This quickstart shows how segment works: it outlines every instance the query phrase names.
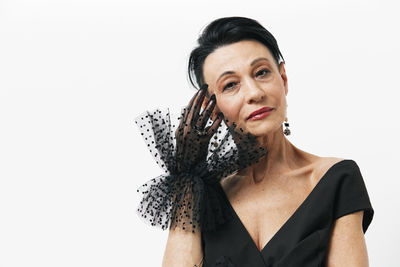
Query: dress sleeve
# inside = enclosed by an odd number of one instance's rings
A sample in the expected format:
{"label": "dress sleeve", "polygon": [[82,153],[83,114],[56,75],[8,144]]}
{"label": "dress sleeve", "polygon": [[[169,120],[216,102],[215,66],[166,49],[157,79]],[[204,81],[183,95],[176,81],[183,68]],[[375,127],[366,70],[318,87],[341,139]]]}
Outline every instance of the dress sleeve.
{"label": "dress sleeve", "polygon": [[357,211],[364,210],[362,225],[364,234],[366,232],[373,218],[374,214],[374,210],[371,204],[369,196],[362,175],[358,166],[355,161],[351,160],[346,175],[343,176],[338,187],[334,211],[334,218],[335,220],[343,216]]}

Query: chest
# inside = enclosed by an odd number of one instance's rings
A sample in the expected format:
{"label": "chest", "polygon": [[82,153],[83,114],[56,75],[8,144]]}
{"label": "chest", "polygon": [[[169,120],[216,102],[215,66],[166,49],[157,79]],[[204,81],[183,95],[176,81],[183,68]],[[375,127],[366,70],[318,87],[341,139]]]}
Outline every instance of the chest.
{"label": "chest", "polygon": [[292,179],[289,183],[279,184],[271,184],[263,186],[250,188],[242,187],[238,190],[231,188],[224,189],[231,205],[239,219],[242,225],[247,231],[247,232],[260,252],[291,217],[306,199],[312,190],[314,184],[310,178],[310,174],[307,176],[297,177]]}

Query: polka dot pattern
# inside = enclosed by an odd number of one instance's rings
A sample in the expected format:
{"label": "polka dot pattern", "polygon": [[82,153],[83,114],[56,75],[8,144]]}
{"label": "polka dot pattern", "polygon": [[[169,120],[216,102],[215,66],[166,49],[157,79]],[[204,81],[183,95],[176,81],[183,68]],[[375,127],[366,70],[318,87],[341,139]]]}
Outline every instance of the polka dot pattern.
{"label": "polka dot pattern", "polygon": [[[184,230],[193,232],[200,231],[214,231],[233,216],[226,201],[218,190],[217,185],[222,179],[253,164],[266,154],[266,150],[259,146],[255,137],[241,129],[237,129],[235,122],[227,122],[229,126],[222,121],[209,141],[205,142],[195,134],[185,134],[185,138],[180,138],[183,133],[178,128],[186,108],[181,109],[180,115],[174,124],[168,108],[147,111],[136,117],[135,121],[148,149],[164,173],[148,181],[136,190],[143,195],[136,212],[148,224],[159,227],[164,230],[179,227]],[[184,150],[184,157],[176,151],[183,151],[181,142],[185,142]],[[204,157],[198,157],[200,151]],[[212,122],[210,118],[206,125]]]}

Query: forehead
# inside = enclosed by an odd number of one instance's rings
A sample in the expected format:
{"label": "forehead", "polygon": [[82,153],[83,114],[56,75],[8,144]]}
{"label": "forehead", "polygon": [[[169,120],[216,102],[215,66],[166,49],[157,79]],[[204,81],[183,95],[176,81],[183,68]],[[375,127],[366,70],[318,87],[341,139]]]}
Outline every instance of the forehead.
{"label": "forehead", "polygon": [[206,57],[203,67],[203,73],[205,81],[210,84],[214,83],[221,73],[228,71],[232,71],[239,70],[242,68],[250,68],[250,63],[255,59],[260,57],[264,57],[268,59],[272,66],[273,65],[274,59],[268,48],[260,42],[251,40],[244,40],[239,42],[227,45],[220,47]]}

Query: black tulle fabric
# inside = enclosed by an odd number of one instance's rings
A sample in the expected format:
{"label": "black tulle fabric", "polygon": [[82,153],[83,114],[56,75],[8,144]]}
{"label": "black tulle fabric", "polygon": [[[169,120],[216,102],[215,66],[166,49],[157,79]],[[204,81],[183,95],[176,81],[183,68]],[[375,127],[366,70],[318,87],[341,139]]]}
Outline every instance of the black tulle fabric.
{"label": "black tulle fabric", "polygon": [[[219,192],[216,186],[222,179],[241,170],[258,161],[262,157],[266,155],[266,150],[258,145],[256,138],[250,134],[246,133],[233,122],[221,123],[207,145],[208,152],[207,156],[203,161],[197,162],[192,161],[190,157],[195,154],[195,150],[200,149],[198,139],[194,138],[190,141],[185,153],[185,162],[193,162],[179,168],[180,164],[177,160],[176,130],[185,111],[183,107],[177,120],[173,122],[168,108],[147,111],[136,117],[135,121],[148,148],[158,165],[163,169],[164,173],[148,181],[136,190],[143,195],[136,212],[149,224],[160,227],[164,230],[170,228],[179,227],[188,231],[214,231],[234,216],[226,202]],[[209,119],[208,123],[213,122]]]}

